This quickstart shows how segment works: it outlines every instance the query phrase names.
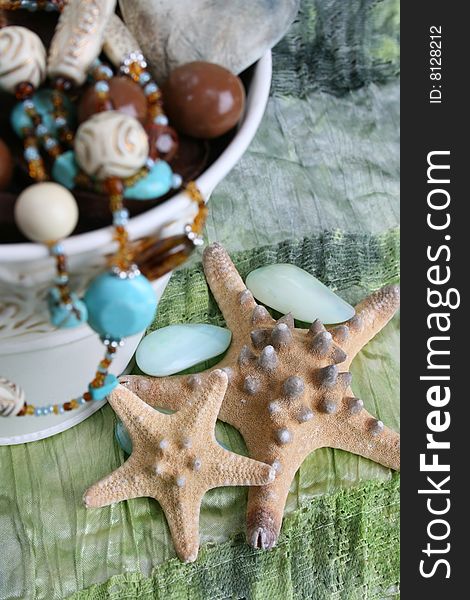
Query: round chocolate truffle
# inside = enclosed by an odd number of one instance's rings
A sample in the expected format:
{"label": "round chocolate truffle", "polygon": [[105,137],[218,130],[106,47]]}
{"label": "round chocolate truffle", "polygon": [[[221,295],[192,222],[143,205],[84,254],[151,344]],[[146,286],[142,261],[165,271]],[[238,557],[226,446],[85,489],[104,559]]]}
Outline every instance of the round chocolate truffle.
{"label": "round chocolate truffle", "polygon": [[11,153],[9,149],[5,143],[0,138],[0,190],[5,190],[8,186],[11,180],[13,172],[13,161]]}
{"label": "round chocolate truffle", "polygon": [[201,61],[196,61],[178,67],[172,71],[168,79],[162,87],[165,109],[173,126],[180,132],[193,137],[207,139],[214,138],[222,135],[234,127],[239,120],[243,112],[245,101],[245,93],[243,85],[239,78],[223,67],[215,64]]}
{"label": "round chocolate truffle", "polygon": [[[146,97],[140,86],[127,77],[114,77],[109,80],[109,100],[104,107],[108,110],[114,110],[135,118],[143,123],[145,121],[147,112],[147,102]],[[84,93],[81,98],[78,110],[78,118],[80,123],[88,119],[98,111],[99,101],[97,93],[94,86],[90,86]]]}

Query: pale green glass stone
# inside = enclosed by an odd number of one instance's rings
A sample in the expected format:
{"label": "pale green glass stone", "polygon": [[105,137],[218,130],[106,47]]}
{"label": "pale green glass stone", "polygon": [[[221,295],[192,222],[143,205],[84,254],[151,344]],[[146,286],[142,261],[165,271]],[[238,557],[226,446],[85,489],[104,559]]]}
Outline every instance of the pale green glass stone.
{"label": "pale green glass stone", "polygon": [[144,337],[136,350],[136,363],[144,373],[154,376],[165,376],[177,373],[221,354],[229,347],[231,340],[231,332],[227,329],[207,324],[180,324],[165,327],[157,330]]}
{"label": "pale green glass stone", "polygon": [[283,314],[291,312],[295,319],[310,323],[317,319],[326,324],[332,324],[344,322],[354,316],[355,312],[354,308],[342,299],[308,272],[294,265],[288,264],[275,264],[256,269],[249,274],[246,280],[246,285],[257,300]]}

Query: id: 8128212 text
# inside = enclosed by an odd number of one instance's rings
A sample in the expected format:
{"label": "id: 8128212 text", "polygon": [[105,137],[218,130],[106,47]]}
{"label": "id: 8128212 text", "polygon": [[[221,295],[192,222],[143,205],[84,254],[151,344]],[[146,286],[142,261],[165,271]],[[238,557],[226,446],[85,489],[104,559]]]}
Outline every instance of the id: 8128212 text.
{"label": "id: 8128212 text", "polygon": [[429,29],[429,77],[432,87],[429,93],[429,104],[438,104],[442,103],[442,26],[431,25]]}

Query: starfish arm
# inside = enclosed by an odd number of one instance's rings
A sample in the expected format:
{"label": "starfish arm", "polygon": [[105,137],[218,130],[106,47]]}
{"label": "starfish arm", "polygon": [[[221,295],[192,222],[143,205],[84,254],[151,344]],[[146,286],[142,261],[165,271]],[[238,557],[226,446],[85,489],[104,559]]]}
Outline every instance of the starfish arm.
{"label": "starfish arm", "polygon": [[276,322],[263,307],[257,305],[251,293],[246,287],[228,254],[220,244],[213,243],[204,250],[203,265],[207,281],[227,324],[233,335],[233,341],[243,339],[253,326],[268,326]]}
{"label": "starfish arm", "polygon": [[199,546],[199,519],[202,495],[197,498],[194,490],[186,489],[188,490],[180,490],[155,499],[159,502],[165,514],[177,555],[184,563],[194,562],[197,558]]}
{"label": "starfish arm", "polygon": [[348,369],[354,358],[358,353],[390,320],[399,308],[400,300],[400,289],[398,285],[390,285],[382,288],[369,296],[356,306],[356,315],[349,321],[344,324],[349,328],[349,334],[346,340],[340,344],[342,349],[347,353],[347,360],[342,364],[342,368]]}
{"label": "starfish arm", "polygon": [[214,457],[207,477],[209,486],[208,489],[221,486],[258,486],[270,484],[274,479],[275,475],[275,471],[273,467],[265,463],[242,456],[224,449],[215,442],[212,453]]}
{"label": "starfish arm", "polygon": [[[361,410],[359,414],[352,415],[342,407],[336,419],[331,419],[329,427],[325,427],[322,442],[323,446],[341,449],[364,457],[395,470],[400,470],[400,435],[382,423],[365,410]],[[343,400],[346,404],[348,398]]]}
{"label": "starfish arm", "polygon": [[146,421],[160,421],[162,427],[165,427],[165,421],[170,417],[156,411],[143,401],[134,393],[122,385],[118,385],[109,395],[108,400],[114,411],[124,424],[134,444],[138,435],[145,435],[146,429]]}
{"label": "starfish arm", "polygon": [[172,410],[178,410],[185,406],[188,400],[188,396],[191,391],[191,376],[157,377],[153,377],[138,375],[126,375],[119,378],[120,384],[132,392],[149,405],[155,407],[159,407]]}
{"label": "starfish arm", "polygon": [[[269,549],[275,546],[279,535],[283,519],[285,505],[290,488],[296,472],[303,461],[303,451],[296,461],[281,461],[274,481],[269,486],[253,487],[249,489],[247,508],[247,541],[249,545],[255,548]],[[308,455],[314,448],[309,448]]]}
{"label": "starfish arm", "polygon": [[134,461],[131,457],[117,469],[107,476],[88,488],[84,494],[83,498],[86,508],[96,508],[105,506],[129,499],[143,496],[139,488],[139,478],[136,479]]}
{"label": "starfish arm", "polygon": [[214,430],[222,402],[228,386],[228,377],[226,373],[220,369],[216,369],[199,378],[196,388],[183,407],[178,411],[181,427],[185,427],[189,431],[199,432],[200,431],[213,432]]}

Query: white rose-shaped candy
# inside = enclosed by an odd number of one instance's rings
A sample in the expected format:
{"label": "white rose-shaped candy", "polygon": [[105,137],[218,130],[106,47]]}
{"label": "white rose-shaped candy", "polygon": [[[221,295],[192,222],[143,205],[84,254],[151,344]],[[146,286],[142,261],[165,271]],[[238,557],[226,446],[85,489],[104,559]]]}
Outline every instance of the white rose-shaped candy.
{"label": "white rose-shaped candy", "polygon": [[134,118],[116,111],[104,111],[94,115],[88,120],[81,124],[77,131],[75,139],[75,148],[76,160],[87,174],[101,180],[111,177],[127,178],[137,173],[144,165],[148,157],[148,136],[140,123]]}
{"label": "white rose-shaped candy", "polygon": [[0,87],[9,92],[14,93],[17,85],[23,82],[28,82],[37,87],[44,81],[46,70],[46,52],[41,40],[35,33],[23,27],[17,26],[7,26],[0,30]]}

